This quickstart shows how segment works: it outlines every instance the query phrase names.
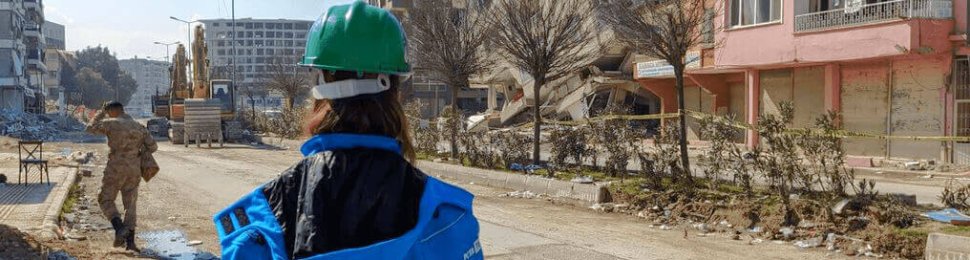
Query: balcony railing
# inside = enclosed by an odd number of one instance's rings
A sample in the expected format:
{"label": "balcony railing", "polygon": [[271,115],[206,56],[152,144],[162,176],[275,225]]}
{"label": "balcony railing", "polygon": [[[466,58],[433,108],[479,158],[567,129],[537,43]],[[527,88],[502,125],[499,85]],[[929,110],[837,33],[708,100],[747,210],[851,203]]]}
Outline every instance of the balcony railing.
{"label": "balcony railing", "polygon": [[913,18],[948,19],[953,17],[953,6],[951,0],[896,0],[864,5],[856,10],[838,9],[799,15],[795,16],[795,32],[813,31],[849,27],[900,19]]}

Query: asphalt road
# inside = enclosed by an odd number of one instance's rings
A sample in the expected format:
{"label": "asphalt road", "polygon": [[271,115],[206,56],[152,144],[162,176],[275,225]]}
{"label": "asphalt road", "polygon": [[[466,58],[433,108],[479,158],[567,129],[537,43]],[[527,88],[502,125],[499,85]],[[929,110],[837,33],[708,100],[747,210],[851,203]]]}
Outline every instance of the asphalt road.
{"label": "asphalt road", "polygon": [[[482,229],[480,235],[487,259],[698,259],[824,259],[828,252],[817,250],[799,250],[792,246],[769,243],[748,245],[748,241],[734,241],[720,235],[702,237],[692,234],[684,238],[684,230],[662,231],[630,216],[596,213],[584,208],[553,204],[547,201],[502,197],[508,191],[466,184],[459,184],[476,195],[475,214],[479,218]],[[219,248],[209,216],[278,174],[299,158],[297,151],[262,149],[232,145],[222,149],[188,148],[163,143],[156,157],[163,170],[151,183],[143,184],[140,203],[141,232],[176,230],[186,233],[186,240],[202,240],[201,250],[218,254]],[[442,172],[430,172],[431,175],[448,175]]]}

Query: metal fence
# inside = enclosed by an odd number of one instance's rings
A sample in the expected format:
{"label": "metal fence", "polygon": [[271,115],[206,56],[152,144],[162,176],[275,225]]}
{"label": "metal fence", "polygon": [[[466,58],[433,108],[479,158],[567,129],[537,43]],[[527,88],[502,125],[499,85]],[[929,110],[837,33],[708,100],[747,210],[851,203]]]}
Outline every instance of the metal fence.
{"label": "metal fence", "polygon": [[843,8],[799,15],[795,16],[795,32],[801,32],[840,28],[901,19],[912,18],[946,19],[953,18],[953,6],[951,0],[896,0],[879,3],[866,4],[858,8],[849,9]]}

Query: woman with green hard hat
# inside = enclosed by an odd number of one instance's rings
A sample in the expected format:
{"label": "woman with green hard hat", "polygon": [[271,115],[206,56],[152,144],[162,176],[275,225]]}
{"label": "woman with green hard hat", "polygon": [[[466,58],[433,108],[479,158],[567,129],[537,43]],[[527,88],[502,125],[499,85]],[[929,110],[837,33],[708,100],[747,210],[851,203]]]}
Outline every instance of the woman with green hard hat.
{"label": "woman with green hard hat", "polygon": [[472,212],[472,194],[431,177],[414,167],[415,155],[399,91],[402,81],[407,78],[411,68],[406,58],[406,37],[399,21],[387,11],[358,1],[351,4],[331,7],[311,28],[302,65],[309,67],[316,73],[318,85],[311,89],[315,104],[306,129],[311,137],[301,148],[304,158],[280,175],[215,215],[214,219],[225,259],[483,259],[478,239],[479,225]]}

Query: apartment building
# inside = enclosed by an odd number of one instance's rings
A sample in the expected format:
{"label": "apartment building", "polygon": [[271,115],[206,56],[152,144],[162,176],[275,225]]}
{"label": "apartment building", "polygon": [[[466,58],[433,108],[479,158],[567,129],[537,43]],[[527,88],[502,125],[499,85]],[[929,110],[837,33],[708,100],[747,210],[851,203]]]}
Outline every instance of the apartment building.
{"label": "apartment building", "polygon": [[[260,19],[245,18],[236,20],[235,29],[236,36],[235,55],[233,51],[233,24],[231,19],[209,19],[201,20],[206,29],[205,36],[208,52],[211,79],[223,78],[227,79],[231,78],[231,67],[235,58],[237,90],[237,103],[243,108],[255,105],[259,109],[280,109],[283,105],[283,98],[281,94],[268,91],[265,87],[265,83],[272,64],[298,64],[304,53],[308,32],[314,21],[279,19]],[[251,90],[255,95],[254,100],[249,100],[247,94]],[[295,66],[289,69],[299,69]]]}
{"label": "apartment building", "polygon": [[[862,0],[839,1],[815,0],[716,0],[719,12],[713,22],[717,29],[712,43],[698,48],[691,54],[685,96],[687,109],[720,115],[733,114],[741,121],[757,126],[762,114],[777,114],[780,102],[789,101],[795,105],[794,127],[812,127],[816,118],[830,111],[841,113],[840,123],[846,130],[883,136],[970,136],[970,84],[967,61],[967,2],[944,0]],[[932,159],[970,164],[970,145],[961,142],[866,138],[847,138],[843,144],[850,155],[881,159],[888,158]],[[662,112],[677,112],[676,95],[670,67],[659,60],[636,63],[634,77],[642,86],[661,99]],[[749,130],[741,141],[752,147],[760,144],[756,131]],[[698,139],[696,122],[691,120],[689,132],[692,139]]]}
{"label": "apartment building", "polygon": [[46,66],[44,66],[44,39],[41,28],[44,22],[43,6],[41,0],[6,0],[0,2],[0,29],[0,53],[0,109],[34,112],[42,112],[44,99],[43,78],[46,72]]}
{"label": "apartment building", "polygon": [[152,114],[152,96],[167,92],[170,86],[170,76],[169,71],[170,63],[166,61],[159,61],[135,57],[132,59],[118,60],[121,70],[129,74],[138,84],[138,88],[126,105],[126,112],[135,117],[150,117]]}
{"label": "apartment building", "polygon": [[44,21],[43,32],[45,38],[46,44],[47,49],[66,50],[66,35],[65,26],[60,24],[49,21]]}

